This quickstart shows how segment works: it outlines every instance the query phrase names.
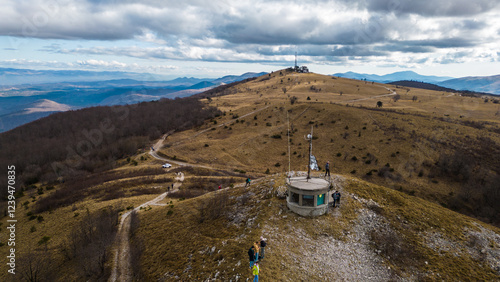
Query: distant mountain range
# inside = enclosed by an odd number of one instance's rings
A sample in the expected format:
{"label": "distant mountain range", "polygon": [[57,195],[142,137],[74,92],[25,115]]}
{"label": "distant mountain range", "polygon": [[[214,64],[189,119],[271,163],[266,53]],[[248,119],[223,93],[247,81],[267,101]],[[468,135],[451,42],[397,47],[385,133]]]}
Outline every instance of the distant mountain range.
{"label": "distant mountain range", "polygon": [[460,90],[468,90],[480,92],[490,93],[500,95],[500,74],[495,76],[481,77],[466,77],[444,81],[439,83],[438,85],[455,89]]}
{"label": "distant mountain range", "polygon": [[49,115],[55,112],[94,106],[132,104],[141,102],[158,100],[164,98],[187,97],[210,89],[219,85],[226,84],[266,74],[265,72],[257,73],[246,73],[240,76],[232,75],[214,79],[204,79],[183,77],[172,80],[139,80],[131,78],[152,78],[144,74],[113,72],[63,71],[45,71],[18,69],[10,69],[0,68],[0,132],[6,131],[21,125]]}
{"label": "distant mountain range", "polygon": [[68,82],[100,81],[111,80],[134,79],[132,80],[146,81],[165,80],[167,76],[145,73],[122,72],[102,71],[91,71],[69,70],[38,70],[26,69],[4,68],[0,68],[0,86],[10,85],[31,84],[53,83]]}
{"label": "distant mountain range", "polygon": [[363,74],[351,72],[333,74],[334,76],[355,79],[373,81],[381,83],[389,83],[397,81],[415,81],[436,84],[436,85],[457,90],[465,90],[500,95],[500,75],[481,77],[470,77],[456,78],[433,76],[426,76],[410,71],[405,71],[379,76],[381,75],[369,74]]}
{"label": "distant mountain range", "polygon": [[361,80],[365,79],[369,81],[373,81],[381,83],[387,83],[395,81],[406,80],[414,80],[431,83],[435,83],[451,79],[453,78],[451,77],[429,76],[421,75],[412,71],[403,71],[384,75],[368,74],[363,74],[352,72],[340,73],[332,74],[335,76]]}

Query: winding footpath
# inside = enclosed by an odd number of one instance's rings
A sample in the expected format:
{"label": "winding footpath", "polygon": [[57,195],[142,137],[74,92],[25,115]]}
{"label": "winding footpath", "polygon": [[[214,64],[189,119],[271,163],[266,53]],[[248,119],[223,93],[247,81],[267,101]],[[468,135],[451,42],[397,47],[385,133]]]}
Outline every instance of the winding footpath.
{"label": "winding footpath", "polygon": [[391,92],[390,94],[386,94],[374,96],[369,97],[365,98],[353,99],[354,100],[341,101],[337,103],[350,103],[360,101],[369,100],[382,97],[393,96],[397,95],[397,93],[393,90],[387,87],[383,87],[387,90]]}
{"label": "winding footpath", "polygon": [[[160,206],[167,205],[165,204],[159,203],[170,193],[178,190],[184,180],[184,175],[181,171],[175,179],[174,188],[173,190],[162,194],[150,201],[144,203],[132,210],[128,211],[121,216],[116,239],[115,244],[115,252],[113,261],[113,265],[110,277],[108,281],[112,282],[119,281],[132,281],[130,250],[130,244],[129,240],[131,220],[131,215],[133,212],[137,212],[142,208],[155,205]],[[160,148],[168,134],[166,134],[152,147],[156,150]],[[150,155],[160,160],[165,160],[157,155],[155,150],[151,150]]]}
{"label": "winding footpath", "polygon": [[[125,281],[132,281],[133,275],[131,272],[130,243],[129,241],[131,220],[131,215],[133,212],[137,212],[142,208],[155,205],[162,206],[167,205],[165,204],[159,203],[170,193],[178,190],[184,180],[184,174],[180,171],[177,177],[176,176],[173,190],[162,194],[150,201],[144,203],[132,210],[128,211],[121,216],[116,239],[115,242],[115,250],[110,278],[109,278],[108,282]],[[189,166],[206,168],[210,168],[210,167],[182,162],[164,158],[158,155],[158,150],[162,148],[163,143],[168,136],[174,132],[174,129],[161,137],[150,149],[149,154],[156,159],[163,161],[172,163],[181,166]],[[263,110],[270,106],[266,106],[243,115],[239,118],[245,117]],[[188,140],[196,137],[203,133],[208,132],[212,127],[200,131],[188,139]],[[214,127],[220,127],[233,122],[233,120],[231,120]],[[181,143],[187,140],[182,140]]]}

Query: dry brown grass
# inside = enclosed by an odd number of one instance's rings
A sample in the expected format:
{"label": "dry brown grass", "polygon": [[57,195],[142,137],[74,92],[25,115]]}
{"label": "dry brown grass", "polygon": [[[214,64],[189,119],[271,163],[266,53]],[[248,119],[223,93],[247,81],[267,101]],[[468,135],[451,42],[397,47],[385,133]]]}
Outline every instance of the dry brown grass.
{"label": "dry brown grass", "polygon": [[[415,264],[422,270],[431,272],[439,275],[439,279],[452,280],[467,278],[474,280],[494,280],[500,278],[489,267],[474,259],[465,250],[453,250],[462,253],[458,257],[450,253],[439,254],[424,244],[422,236],[425,232],[439,232],[454,242],[465,244],[469,239],[465,234],[464,230],[477,230],[476,224],[480,224],[500,235],[500,229],[483,223],[475,219],[461,215],[425,200],[379,186],[359,181],[351,181],[347,190],[366,199],[372,199],[383,206],[378,212],[390,221],[390,225],[401,234],[401,245],[408,250],[408,254],[413,253],[412,259],[416,260]],[[408,266],[401,265],[401,261],[396,260],[397,256],[393,254],[393,260],[390,260],[390,264],[400,269]]]}
{"label": "dry brown grass", "polygon": [[[346,240],[345,235],[351,233],[361,209],[367,209],[364,205],[344,194],[342,207],[338,211],[313,219],[297,216],[287,210],[285,201],[277,198],[270,191],[280,185],[281,176],[271,176],[254,183],[250,189],[236,188],[229,190],[229,204],[225,207],[226,215],[213,220],[206,220],[200,223],[199,206],[220,192],[214,192],[195,199],[174,202],[174,207],[167,206],[140,213],[141,225],[137,232],[143,238],[146,247],[140,262],[146,278],[152,280],[163,279],[168,280],[176,276],[183,280],[205,280],[218,274],[218,279],[229,280],[240,274],[240,279],[251,278],[246,252],[253,241],[268,232],[273,232],[273,238],[280,238],[280,241],[270,241],[265,260],[261,263],[262,273],[261,279],[274,280],[286,280],[292,277],[303,277],[303,271],[296,266],[289,253],[301,249],[292,247],[303,243],[301,239],[288,236],[295,230],[303,230],[310,238],[332,237],[338,240]],[[347,177],[347,185],[343,192],[354,194],[358,197],[375,200],[382,206],[377,212],[386,218],[392,228],[397,231],[400,244],[414,256],[406,262],[410,265],[402,266],[397,256],[386,257],[386,263],[399,274],[416,269],[429,279],[461,280],[467,277],[474,280],[489,280],[499,278],[490,268],[472,258],[463,250],[458,257],[451,254],[439,254],[426,246],[422,238],[424,232],[437,230],[455,242],[465,242],[469,239],[463,235],[465,229],[477,230],[477,220],[452,212],[440,206],[407,194]],[[388,237],[382,235],[373,238],[380,248]],[[234,216],[235,210],[243,220],[235,225]],[[241,198],[249,192],[250,196],[242,206]],[[498,234],[500,230],[492,226],[484,225]],[[387,248],[386,252],[391,256],[393,248]]]}
{"label": "dry brown grass", "polygon": [[[433,266],[426,269],[451,279],[474,272],[474,279],[491,279],[491,273],[468,257],[437,256],[423,246],[415,233],[440,227],[447,236],[456,240],[466,240],[460,235],[463,227],[474,228],[472,219],[459,215],[423,199],[446,205],[461,189],[460,183],[436,174],[436,163],[443,154],[451,155],[455,152],[474,152],[487,169],[493,170],[499,167],[495,149],[500,143],[498,105],[475,98],[462,97],[426,90],[412,89],[408,91],[379,84],[312,74],[295,74],[279,72],[236,86],[233,95],[214,97],[209,105],[216,106],[226,113],[193,130],[178,132],[168,137],[161,152],[194,163],[207,165],[219,171],[197,169],[186,174],[186,186],[199,176],[223,179],[247,175],[257,177],[288,170],[287,139],[287,112],[292,127],[291,170],[305,170],[308,146],[304,136],[314,129],[313,152],[322,168],[328,159],[332,164],[332,171],[368,181],[352,182],[347,191],[381,202],[385,207],[378,212],[389,218],[393,227]],[[219,271],[221,277],[232,277],[238,273],[250,278],[246,252],[251,241],[257,240],[266,224],[286,233],[294,225],[298,225],[311,236],[330,236],[343,240],[362,207],[357,201],[345,199],[340,219],[330,215],[313,222],[286,212],[284,201],[268,196],[269,178],[249,189],[237,188],[231,189],[228,216],[221,219],[199,222],[198,204],[212,194],[181,201],[169,197],[162,203],[173,203],[164,207],[154,207],[140,212],[141,226],[137,231],[145,246],[141,266],[146,279],[158,279],[169,273],[191,280],[203,279]],[[54,190],[37,197],[36,190],[28,191],[19,203],[30,202],[28,209],[18,208],[19,255],[37,247],[41,237],[51,237],[47,245],[65,280],[76,280],[70,264],[64,264],[60,248],[85,210],[96,211],[111,204],[126,209],[152,199],[153,195],[134,196],[134,191],[142,189],[132,182],[142,177],[126,177],[143,168],[157,169],[163,163],[141,152],[132,159],[137,165],[122,159],[115,171],[124,174],[123,178],[110,181],[109,185],[119,185],[131,181],[124,191],[125,198],[106,201],[85,197],[75,204],[39,214],[45,219],[39,223],[24,214],[33,209],[32,195],[38,198],[49,196]],[[262,279],[277,279],[289,277],[300,270],[282,267],[282,262],[290,266],[294,263],[287,260],[286,251],[275,249],[263,268]],[[390,93],[385,87],[396,90],[402,97],[395,103],[390,97],[376,97]],[[398,216],[411,223],[411,229],[403,229]],[[154,179],[174,178],[173,172],[165,172]],[[102,184],[88,189],[102,196]],[[384,103],[382,109],[374,109],[378,100]],[[251,228],[245,224],[250,218],[255,221]],[[289,104],[292,96],[299,98],[294,105]],[[281,211],[287,214],[287,218],[275,217]],[[0,248],[1,255],[7,255],[6,246]],[[386,189],[373,183],[402,191]],[[6,273],[2,272],[0,280],[4,280]],[[410,99],[417,95],[417,103]],[[216,247],[215,253],[211,253],[211,247]],[[37,231],[29,232],[33,225]],[[166,185],[157,184],[162,190]]]}
{"label": "dry brown grass", "polygon": [[[74,262],[67,262],[62,250],[64,245],[70,236],[71,231],[85,215],[87,211],[94,212],[109,206],[113,206],[124,210],[128,207],[138,205],[154,198],[154,195],[144,195],[129,198],[117,199],[109,201],[98,201],[91,199],[85,200],[77,203],[73,206],[59,208],[51,212],[46,212],[36,215],[44,218],[40,223],[37,219],[30,220],[26,213],[32,210],[31,203],[27,209],[19,206],[16,216],[17,221],[16,226],[16,257],[20,258],[26,255],[29,251],[36,252],[39,250],[43,253],[43,246],[38,243],[44,236],[50,237],[47,243],[47,247],[51,255],[43,259],[50,261],[56,274],[52,276],[61,280],[68,281],[77,280],[79,276],[74,270],[79,267],[74,265]],[[0,280],[4,281],[8,281],[9,275],[5,270],[0,273]],[[4,246],[0,248],[0,253],[3,257],[7,256],[8,246]],[[30,200],[29,196],[25,196],[19,199],[21,203],[27,200]],[[32,231],[34,226],[35,231]]]}
{"label": "dry brown grass", "polygon": [[[333,79],[324,75],[285,73],[276,72],[271,75],[236,86],[235,94],[213,98],[210,104],[219,107],[225,114],[196,129],[175,134],[169,137],[162,152],[171,156],[181,156],[188,161],[231,170],[239,168],[250,173],[263,175],[267,170],[271,173],[288,171],[287,118],[288,114],[292,131],[291,152],[291,170],[305,170],[308,146],[304,136],[308,134],[313,126],[314,134],[318,139],[314,141],[313,152],[322,168],[327,160],[333,163],[332,170],[344,174],[351,173],[355,176],[372,182],[404,191],[447,206],[453,201],[452,195],[457,195],[462,188],[460,183],[435,173],[438,169],[434,166],[443,155],[457,153],[474,155],[478,166],[470,170],[500,170],[500,136],[499,117],[495,115],[498,105],[476,98],[462,97],[447,93],[425,90],[405,88],[340,78]],[[376,98],[390,92],[386,87],[401,94],[401,99],[395,103],[391,96]],[[298,97],[298,101],[292,106],[288,95]],[[384,105],[380,110],[374,106],[379,99]],[[388,173],[377,173],[389,163]],[[355,99],[366,99],[361,101],[345,103]],[[257,109],[257,113],[241,117]],[[282,90],[283,86],[288,89],[285,95]],[[413,96],[417,97],[417,102],[412,101]],[[311,86],[318,90],[311,91]]]}
{"label": "dry brown grass", "polygon": [[[130,165],[123,159],[123,166],[114,170],[102,173],[94,177],[102,177],[107,181],[102,183],[95,183],[89,178],[91,185],[84,191],[75,191],[71,193],[87,193],[82,197],[74,195],[78,200],[72,204],[39,213],[34,211],[38,201],[49,197],[60,189],[62,185],[57,185],[54,189],[48,190],[43,187],[43,194],[39,195],[37,189],[32,189],[24,192],[24,196],[17,199],[18,205],[16,213],[16,257],[23,258],[30,252],[36,257],[43,257],[45,261],[50,261],[51,265],[45,265],[43,271],[49,270],[53,273],[50,280],[55,279],[67,281],[73,281],[81,278],[80,273],[74,270],[81,268],[75,260],[68,261],[63,251],[65,245],[69,240],[71,232],[84,217],[87,212],[93,213],[111,206],[123,211],[139,205],[156,197],[156,195],[149,195],[149,193],[157,194],[166,191],[166,184],[163,179],[174,180],[174,173],[163,170],[158,171],[161,162],[144,157],[142,161],[139,154],[137,166]],[[116,198],[106,187],[117,187],[124,193],[122,197]],[[44,249],[45,244],[40,245],[39,241],[44,237],[49,237],[47,244],[47,253]],[[6,245],[0,248],[0,255],[7,256],[8,249]],[[7,281],[7,272],[0,272],[0,280]],[[5,243],[5,234],[1,233],[1,241]],[[35,219],[30,219],[29,213],[34,215]],[[144,184],[145,179],[147,183],[152,182],[154,184]],[[157,174],[151,176],[151,171]],[[38,217],[44,218],[38,222]],[[1,224],[2,230],[6,226]],[[157,172],[165,172],[158,175]]]}

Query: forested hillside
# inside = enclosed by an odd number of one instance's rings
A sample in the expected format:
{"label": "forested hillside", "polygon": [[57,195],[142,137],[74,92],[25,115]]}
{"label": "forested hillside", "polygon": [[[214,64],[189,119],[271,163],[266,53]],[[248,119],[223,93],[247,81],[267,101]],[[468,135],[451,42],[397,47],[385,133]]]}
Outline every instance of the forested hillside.
{"label": "forested hillside", "polygon": [[[59,180],[66,176],[99,171],[111,168],[116,160],[136,153],[138,149],[148,148],[149,142],[172,130],[184,130],[202,124],[205,119],[213,117],[219,112],[213,107],[207,108],[196,99],[186,98],[187,99],[163,100],[132,105],[107,107],[96,107],[54,114],[45,118],[25,125],[0,135],[0,163],[3,168],[9,165],[15,165],[19,188],[41,181],[45,182]],[[7,177],[1,176],[2,186]],[[2,174],[7,172],[3,169]]]}

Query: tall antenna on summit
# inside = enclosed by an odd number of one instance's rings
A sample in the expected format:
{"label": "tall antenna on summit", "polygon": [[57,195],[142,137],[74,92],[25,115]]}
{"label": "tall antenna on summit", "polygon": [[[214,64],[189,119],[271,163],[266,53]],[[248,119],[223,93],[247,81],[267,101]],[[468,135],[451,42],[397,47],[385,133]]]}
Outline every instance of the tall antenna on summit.
{"label": "tall antenna on summit", "polygon": [[296,70],[298,66],[297,65],[297,52],[295,52],[295,68]]}

